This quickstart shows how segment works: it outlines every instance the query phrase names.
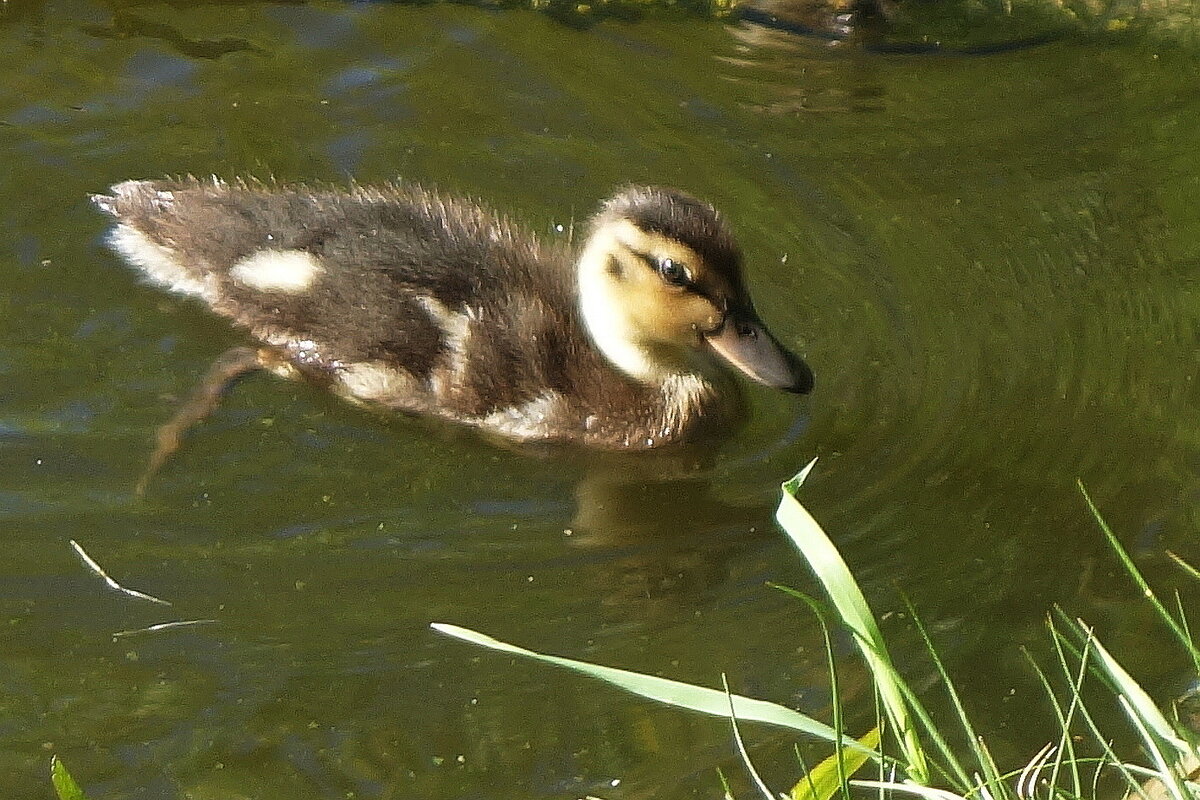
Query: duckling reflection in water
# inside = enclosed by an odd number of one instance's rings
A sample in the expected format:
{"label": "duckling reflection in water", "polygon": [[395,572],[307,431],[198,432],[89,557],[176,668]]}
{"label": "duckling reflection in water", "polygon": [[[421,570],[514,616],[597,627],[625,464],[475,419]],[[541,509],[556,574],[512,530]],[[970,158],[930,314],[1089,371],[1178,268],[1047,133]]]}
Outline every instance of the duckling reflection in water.
{"label": "duckling reflection in water", "polygon": [[334,190],[191,178],[178,181],[127,181],[92,200],[117,221],[108,243],[155,284],[199,299],[259,339],[261,348],[235,348],[220,359],[189,403],[162,430],[144,482],[175,448],[185,430],[212,410],[225,386],[242,373],[258,368],[312,380],[355,402],[457,421],[519,442],[564,441],[609,450],[643,450],[693,439],[702,428],[729,419],[736,395],[720,371],[730,365],[760,383],[797,394],[810,391],[814,381],[808,365],[779,344],[757,316],[742,277],[740,250],[714,208],[675,189],[636,186],[624,189],[602,205],[578,254],[546,244],[478,205],[406,185]]}

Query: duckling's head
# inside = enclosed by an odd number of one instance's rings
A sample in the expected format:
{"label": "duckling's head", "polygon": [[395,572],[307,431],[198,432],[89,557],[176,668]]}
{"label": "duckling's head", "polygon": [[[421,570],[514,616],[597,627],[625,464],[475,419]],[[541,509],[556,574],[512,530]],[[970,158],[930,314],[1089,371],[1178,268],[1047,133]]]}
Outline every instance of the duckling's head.
{"label": "duckling's head", "polygon": [[706,372],[713,360],[723,360],[758,382],[790,392],[807,393],[813,386],[812,372],[802,360],[781,346],[757,316],[742,277],[740,250],[714,208],[684,193],[660,187],[629,187],[606,202],[594,218],[578,264],[581,307],[590,334],[609,360],[633,378],[656,383],[681,372]]}

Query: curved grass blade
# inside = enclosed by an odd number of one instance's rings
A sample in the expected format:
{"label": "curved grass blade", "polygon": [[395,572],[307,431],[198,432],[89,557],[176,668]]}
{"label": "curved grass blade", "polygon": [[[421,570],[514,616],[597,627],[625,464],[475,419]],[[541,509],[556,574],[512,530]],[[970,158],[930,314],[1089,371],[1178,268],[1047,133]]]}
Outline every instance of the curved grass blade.
{"label": "curved grass blade", "polygon": [[[782,727],[832,742],[839,739],[834,729],[812,718],[777,704],[663,678],[540,653],[522,648],[465,628],[443,623],[432,623],[430,627],[439,632],[487,648],[553,664],[596,678],[635,694],[671,705],[727,719],[731,718],[731,709],[739,722],[752,721]],[[841,737],[845,747],[866,752],[868,758],[878,758],[878,754],[865,748],[851,737]]]}
{"label": "curved grass blade", "polygon": [[1192,800],[1195,796],[1188,788],[1179,773],[1179,768],[1177,764],[1169,762],[1154,734],[1125,696],[1119,696],[1117,699],[1143,740],[1145,748],[1158,768],[1157,775],[1141,787],[1140,795],[1144,797],[1165,795],[1176,800]]}
{"label": "curved grass blade", "polygon": [[1134,723],[1141,724],[1162,743],[1168,745],[1177,751],[1177,755],[1191,755],[1191,749],[1186,742],[1177,735],[1169,722],[1146,692],[1107,650],[1095,636],[1090,627],[1082,620],[1077,620],[1080,630],[1086,632],[1096,658],[1106,673],[1118,688],[1119,694],[1118,699],[1127,705],[1126,709]]}
{"label": "curved grass blade", "polygon": [[722,672],[722,685],[729,703],[730,721],[732,732],[739,754],[748,773],[751,777],[764,800],[775,800],[774,796],[753,764],[740,732],[732,700],[733,696],[729,689],[727,676]]}
{"label": "curved grass blade", "polygon": [[1178,620],[1174,618],[1161,602],[1105,520],[1086,489],[1081,479],[1077,479],[1076,483],[1090,511],[1112,549],[1129,575],[1133,580],[1144,598],[1149,601],[1161,619],[1174,635],[1186,652],[1192,657],[1195,668],[1200,672],[1200,652],[1192,642],[1187,632]]}
{"label": "curved grass blade", "polygon": [[792,480],[784,484],[776,519],[800,551],[823,586],[842,620],[855,635],[856,642],[874,677],[888,720],[897,736],[912,778],[921,784],[928,781],[929,769],[924,751],[908,713],[904,692],[898,685],[886,646],[876,621],[861,591],[847,566],[826,533],[793,494],[814,466],[814,459]]}

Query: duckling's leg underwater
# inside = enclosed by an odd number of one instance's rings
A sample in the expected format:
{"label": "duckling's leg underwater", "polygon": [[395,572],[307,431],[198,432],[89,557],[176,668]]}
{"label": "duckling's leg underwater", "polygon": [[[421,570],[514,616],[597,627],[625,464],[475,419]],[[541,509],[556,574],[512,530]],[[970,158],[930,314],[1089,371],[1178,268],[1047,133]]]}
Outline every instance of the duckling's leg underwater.
{"label": "duckling's leg underwater", "polygon": [[184,435],[195,425],[204,420],[218,405],[222,396],[237,379],[251,371],[270,368],[278,359],[267,350],[241,346],[228,350],[217,359],[189,398],[169,421],[160,426],[156,434],[156,446],[150,457],[146,468],[135,487],[135,496],[143,496],[150,481],[170,456],[179,449]]}

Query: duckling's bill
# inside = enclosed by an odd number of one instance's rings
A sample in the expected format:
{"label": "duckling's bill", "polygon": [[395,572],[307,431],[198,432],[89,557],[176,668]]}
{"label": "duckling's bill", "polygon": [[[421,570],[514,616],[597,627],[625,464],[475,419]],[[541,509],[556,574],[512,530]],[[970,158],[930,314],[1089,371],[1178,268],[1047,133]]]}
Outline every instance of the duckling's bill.
{"label": "duckling's bill", "polygon": [[752,310],[730,311],[720,329],[704,335],[704,339],[716,353],[753,380],[776,389],[803,394],[811,391],[814,384],[813,372],[804,361],[781,345]]}

